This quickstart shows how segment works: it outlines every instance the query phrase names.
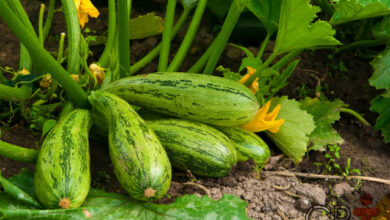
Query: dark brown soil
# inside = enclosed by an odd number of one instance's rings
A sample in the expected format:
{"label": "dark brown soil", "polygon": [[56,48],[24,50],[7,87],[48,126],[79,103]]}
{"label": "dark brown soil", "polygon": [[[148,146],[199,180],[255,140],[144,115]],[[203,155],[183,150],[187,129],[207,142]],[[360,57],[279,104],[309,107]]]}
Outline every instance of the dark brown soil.
{"label": "dark brown soil", "polygon": [[[175,171],[172,183],[167,197],[157,202],[164,203],[171,202],[178,196],[185,194],[191,194],[204,195],[210,192],[211,198],[218,199],[225,193],[237,195],[248,202],[247,213],[249,217],[257,219],[302,219],[304,215],[311,205],[325,205],[334,200],[340,204],[343,200],[350,209],[360,206],[359,197],[366,192],[372,194],[374,198],[374,203],[380,200],[385,194],[390,192],[390,186],[376,183],[364,182],[362,186],[344,194],[338,199],[334,196],[335,192],[348,191],[349,187],[355,185],[354,181],[348,182],[349,186],[342,181],[318,180],[290,177],[280,177],[267,174],[268,171],[286,169],[299,172],[314,173],[320,172],[313,163],[325,161],[324,152],[310,152],[297,167],[285,158],[277,161],[275,156],[258,178],[251,162],[239,163],[228,176],[220,179],[206,178],[198,178],[197,184],[206,187],[207,191],[196,185],[184,184],[192,179],[185,172]],[[369,110],[369,102],[378,94],[376,90],[368,85],[368,79],[373,71],[367,60],[361,60],[352,53],[346,53],[329,60],[329,51],[304,52],[300,57],[301,62],[289,80],[289,85],[279,93],[298,99],[307,96],[314,97],[318,95],[326,96],[330,100],[337,98],[342,100],[355,110],[363,114],[371,124],[375,124],[376,114]],[[342,114],[340,121],[334,125],[345,141],[341,146],[339,164],[345,166],[348,157],[351,157],[351,167],[360,169],[363,175],[372,176],[386,179],[390,179],[390,144],[385,144],[379,132],[370,127],[362,125],[359,121],[349,115]],[[91,164],[93,176],[92,186],[112,192],[125,193],[114,177],[108,154],[106,140],[91,140]],[[31,134],[24,124],[23,120],[15,119],[10,124],[6,121],[2,122],[2,140],[15,144],[31,148],[39,148],[40,136]],[[4,23],[0,22],[0,66],[17,68],[18,64],[19,43]],[[208,24],[211,18],[206,18],[191,49],[190,56],[183,65],[182,70],[186,70],[201,54],[214,37]],[[151,37],[147,39],[132,41],[131,45],[132,63],[141,58],[160,41],[160,37]],[[245,54],[238,49],[228,46],[220,62],[224,66],[236,70]],[[0,167],[3,176],[7,177],[16,174],[23,168],[33,168],[33,166],[0,157]],[[53,24],[53,28],[46,47],[50,50],[57,50],[56,36],[67,30],[61,13],[57,13]],[[107,8],[100,8],[101,16],[98,20],[92,19],[88,26],[98,33],[102,33],[106,28]],[[33,23],[36,24],[39,6],[38,1],[27,1],[22,1],[26,7]],[[158,14],[163,14],[160,1],[154,0],[152,9]],[[185,32],[172,42],[172,51],[178,48]],[[140,71],[142,73],[154,72],[157,66],[155,62]],[[93,49],[95,58],[102,51],[103,47],[97,47]],[[134,11],[132,16],[148,12],[143,8]],[[271,145],[272,151],[274,156],[281,153]],[[314,89],[321,84],[320,94]],[[301,90],[304,83],[306,90]],[[255,47],[249,49],[255,52]]]}

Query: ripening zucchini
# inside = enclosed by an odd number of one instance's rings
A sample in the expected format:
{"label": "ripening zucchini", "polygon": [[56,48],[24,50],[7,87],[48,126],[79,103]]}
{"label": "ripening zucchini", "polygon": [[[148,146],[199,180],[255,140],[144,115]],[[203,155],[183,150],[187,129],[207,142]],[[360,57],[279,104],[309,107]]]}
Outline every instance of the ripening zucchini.
{"label": "ripening zucchini", "polygon": [[253,133],[237,127],[232,128],[219,128],[219,130],[223,132],[231,141],[237,150],[237,154],[238,162],[243,162],[248,160],[253,159],[255,163],[259,166],[263,166],[268,160],[270,156],[270,152],[268,146],[260,137]]}
{"label": "ripening zucchini", "polygon": [[202,176],[217,177],[227,176],[233,165],[236,165],[236,150],[229,140],[223,133],[212,127],[200,123],[179,119],[162,119],[164,120],[148,121],[147,123],[150,128],[152,128],[160,140],[166,151],[173,166],[183,170],[189,170],[194,174]]}
{"label": "ripening zucchini", "polygon": [[233,127],[248,123],[255,115],[259,106],[256,98],[248,88],[234,81],[220,77],[190,73],[155,73],[153,74],[141,75],[120,79],[105,86],[104,89],[124,99],[129,102],[149,109],[153,111],[179,118],[188,119],[212,125]]}
{"label": "ripening zucchini", "polygon": [[169,188],[172,174],[171,167],[167,154],[153,131],[147,126],[143,120],[133,109],[127,102],[116,96],[107,92],[95,91],[89,96],[89,100],[98,119],[105,121],[108,127],[109,151],[110,157],[113,164],[114,172],[120,184],[132,198],[144,201],[150,201],[160,198],[166,193]]}
{"label": "ripening zucchini", "polygon": [[39,201],[47,208],[71,208],[81,206],[88,194],[91,180],[90,173],[90,163],[88,133],[92,122],[90,114],[87,110],[78,109],[69,113],[56,124],[48,134],[42,145],[37,159],[34,177],[34,183],[35,193]]}

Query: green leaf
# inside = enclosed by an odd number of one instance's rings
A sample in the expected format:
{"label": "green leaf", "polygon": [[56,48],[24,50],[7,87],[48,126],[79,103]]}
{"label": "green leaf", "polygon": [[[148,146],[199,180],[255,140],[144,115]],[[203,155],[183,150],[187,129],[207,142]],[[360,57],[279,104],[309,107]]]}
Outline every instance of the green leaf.
{"label": "green leaf", "polygon": [[142,15],[135,18],[131,19],[129,24],[130,28],[130,38],[131,40],[136,39],[141,39],[160,34],[163,32],[164,27],[163,23],[163,19],[161,17],[157,16],[153,13],[147,13],[149,14]]}
{"label": "green leaf", "polygon": [[295,100],[290,100],[286,96],[279,98],[272,98],[272,105],[281,104],[281,108],[279,113],[276,119],[285,119],[284,123],[281,127],[278,133],[265,132],[273,141],[280,150],[286,155],[292,159],[296,163],[300,162],[305,153],[306,153],[309,142],[309,138],[308,136],[315,128],[313,117],[305,111],[300,108],[300,103]]}
{"label": "green leaf", "polygon": [[388,17],[384,17],[382,21],[377,23],[373,28],[372,31],[375,37],[375,38],[382,39],[389,39],[390,37],[390,16],[386,16]]}
{"label": "green leaf", "polygon": [[42,137],[44,137],[56,124],[58,122],[54,119],[49,119],[45,121],[42,128]]}
{"label": "green leaf", "polygon": [[181,4],[182,4],[184,8],[190,8],[197,4],[198,0],[181,0]]}
{"label": "green leaf", "polygon": [[387,48],[386,50],[377,56],[375,58],[371,63],[372,67],[373,65],[374,72],[372,76],[369,80],[370,85],[374,86],[377,89],[390,89],[390,48]]}
{"label": "green leaf", "polygon": [[329,45],[339,45],[341,43],[333,37],[335,32],[329,23],[321,20],[313,21],[317,17],[316,13],[320,11],[319,7],[310,5],[310,0],[283,0],[281,8],[279,23],[279,27],[274,53],[279,54],[300,49]]}
{"label": "green leaf", "polygon": [[356,20],[365,19],[369,18],[382,16],[390,14],[390,0],[339,0],[335,1],[336,2],[335,11],[330,21],[331,25],[336,25]]}
{"label": "green leaf", "polygon": [[[98,190],[91,189],[85,202],[82,207],[78,208],[43,210],[28,206],[17,196],[19,191],[13,194],[6,191],[0,193],[0,215],[2,219],[65,219],[63,220],[84,219],[87,217],[92,220],[98,219],[105,220],[135,219],[140,220],[145,219],[237,219],[249,219],[245,211],[247,203],[236,196],[225,194],[220,200],[216,201],[205,196],[201,198],[194,195],[187,195],[177,198],[175,202],[167,205],[161,204],[146,203],[132,200],[125,196],[113,193],[108,193]],[[25,193],[28,191],[33,191],[33,172],[24,172],[8,180],[14,183],[13,188],[17,185],[23,186]]]}
{"label": "green leaf", "polygon": [[238,73],[233,72],[228,68],[224,68],[223,66],[219,66],[215,69],[218,71],[223,73],[224,77],[225,78],[235,81],[239,81],[241,79],[241,75]]}
{"label": "green leaf", "polygon": [[338,133],[333,127],[332,129],[332,124],[340,118],[340,108],[344,106],[344,103],[340,100],[336,100],[332,102],[328,101],[321,101],[317,98],[306,98],[301,101],[301,108],[305,110],[312,115],[315,123],[316,128],[313,131],[309,136],[312,145],[308,150],[319,150],[323,151],[326,150],[326,146],[332,144],[342,144],[343,140]]}
{"label": "green leaf", "polygon": [[385,142],[390,142],[390,92],[388,91],[383,94],[376,97],[376,98],[371,101],[371,105],[370,110],[379,113],[379,116],[376,121],[375,129],[380,130],[381,130],[382,134],[384,137]]}
{"label": "green leaf", "polygon": [[251,0],[248,6],[247,7],[264,25],[268,33],[273,33],[277,30],[278,26],[279,15],[281,6],[282,0]]}

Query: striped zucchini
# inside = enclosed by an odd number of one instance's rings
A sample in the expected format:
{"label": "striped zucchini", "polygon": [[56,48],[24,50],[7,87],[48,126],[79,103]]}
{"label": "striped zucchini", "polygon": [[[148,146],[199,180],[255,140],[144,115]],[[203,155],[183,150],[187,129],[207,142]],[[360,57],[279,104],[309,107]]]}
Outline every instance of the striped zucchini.
{"label": "striped zucchini", "polygon": [[58,122],[48,134],[42,145],[36,162],[36,166],[34,176],[34,181],[35,193],[39,201],[47,208],[69,208],[81,206],[88,194],[91,180],[90,173],[90,163],[88,133],[92,122],[90,114],[87,110],[78,109],[69,113]]}
{"label": "striped zucchini", "polygon": [[246,161],[250,159],[253,159],[255,163],[259,166],[263,166],[268,160],[270,156],[270,152],[268,146],[260,137],[253,133],[237,127],[232,128],[219,128],[231,141],[236,148],[237,152],[238,161],[241,162]]}
{"label": "striped zucchini", "polygon": [[233,127],[248,123],[255,115],[259,106],[256,98],[248,88],[234,81],[220,77],[190,73],[154,73],[154,74],[140,75],[121,79],[111,83],[104,87],[104,89],[126,100],[132,104],[140,105],[153,111],[179,118],[188,119],[212,125]]}
{"label": "striped zucchini", "polygon": [[100,118],[105,119],[108,126],[109,152],[111,160],[113,164],[114,172],[119,182],[129,195],[136,200],[149,201],[160,198],[166,193],[169,188],[172,174],[171,167],[167,154],[153,131],[144,122],[127,102],[116,96],[107,92],[97,91],[90,94],[89,99],[94,111]]}
{"label": "striped zucchini", "polygon": [[226,136],[216,129],[200,123],[177,119],[162,119],[164,120],[148,121],[147,123],[149,127],[153,129],[167,152],[172,165],[177,168],[184,170],[189,170],[194,174],[202,176],[219,177],[227,175],[236,161],[236,152],[234,147]]}

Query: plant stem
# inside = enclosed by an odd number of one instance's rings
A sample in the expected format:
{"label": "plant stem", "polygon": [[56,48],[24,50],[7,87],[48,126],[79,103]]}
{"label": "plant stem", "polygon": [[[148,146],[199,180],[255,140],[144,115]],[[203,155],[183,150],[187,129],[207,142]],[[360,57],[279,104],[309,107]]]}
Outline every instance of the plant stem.
{"label": "plant stem", "polygon": [[116,4],[115,0],[108,0],[108,24],[108,31],[106,44],[103,52],[101,56],[98,61],[98,63],[101,67],[106,68],[109,64],[109,57],[112,51],[115,39],[116,33],[116,9],[115,4]]}
{"label": "plant stem", "polygon": [[74,0],[62,0],[67,29],[68,42],[67,67],[67,71],[71,74],[78,74],[80,70],[80,55],[79,51],[81,36],[81,32],[79,23],[78,16]]}
{"label": "plant stem", "polygon": [[340,112],[348,113],[349,114],[353,116],[365,125],[367,126],[371,126],[371,124],[365,119],[364,118],[364,117],[355,111],[351,109],[347,108],[340,108]]}
{"label": "plant stem", "polygon": [[57,62],[61,64],[62,63],[63,55],[63,50],[64,44],[65,34],[63,31],[60,36],[59,49],[58,48]]}
{"label": "plant stem", "polygon": [[303,50],[304,49],[300,49],[300,50],[291,51],[281,59],[272,66],[272,70],[273,69],[278,71],[286,65],[293,59],[300,54]]}
{"label": "plant stem", "polygon": [[246,1],[246,3],[241,3],[236,0],[233,0],[232,2],[228,13],[221,30],[218,36],[215,40],[216,43],[213,45],[212,52],[210,56],[207,64],[204,71],[202,72],[205,74],[212,74],[219,59],[232,32],[236,23],[237,23],[238,19],[249,1]]}
{"label": "plant stem", "polygon": [[187,72],[194,73],[199,73],[206,64],[212,52],[213,45],[215,45],[216,41],[214,40],[212,44],[209,47],[198,60]]}
{"label": "plant stem", "polygon": [[9,7],[4,1],[0,1],[0,16],[15,35],[26,47],[32,56],[36,58],[40,65],[56,79],[63,86],[66,91],[68,96],[73,100],[76,105],[80,107],[85,108],[89,107],[86,93],[82,89],[69,75],[66,71],[40,44],[38,40],[34,35],[34,34],[24,28],[24,25],[12,11]]}
{"label": "plant stem", "polygon": [[158,67],[158,71],[161,72],[165,72],[167,69],[170,50],[170,46],[171,38],[172,33],[171,33],[173,25],[175,12],[176,2],[176,0],[168,0],[165,18],[164,29],[162,36],[162,46],[160,52]]}
{"label": "plant stem", "polygon": [[130,50],[129,25],[130,13],[129,13],[131,5],[131,0],[118,0],[117,3],[119,7],[117,8],[118,12],[117,11],[118,17],[118,47],[119,55],[120,73],[120,77],[122,78],[130,75]]}
{"label": "plant stem", "polygon": [[45,6],[44,4],[41,4],[39,16],[38,29],[38,31],[39,35],[38,33],[39,40],[42,46],[44,45],[44,41],[43,26],[43,17]]}
{"label": "plant stem", "polygon": [[31,164],[35,163],[39,151],[38,150],[30,149],[10,144],[0,140],[0,155],[5,157],[11,159],[19,161],[26,163],[31,163]]}
{"label": "plant stem", "polygon": [[339,48],[336,53],[341,53],[350,50],[358,48],[362,48],[369,47],[378,46],[386,44],[386,40],[384,39],[377,39],[373,40],[368,40],[356,41],[350,44],[345,45]]}
{"label": "plant stem", "polygon": [[260,60],[261,60],[261,58],[264,53],[266,47],[269,41],[271,36],[272,36],[272,33],[267,32],[266,36],[262,43],[259,51],[257,55],[257,59]]}
{"label": "plant stem", "polygon": [[20,88],[8,86],[3,84],[0,84],[0,99],[12,102],[23,101],[28,99],[31,95],[31,93],[29,89],[24,87]]}
{"label": "plant stem", "polygon": [[54,16],[55,8],[55,0],[50,0],[48,9],[46,19],[43,30],[43,40],[45,41],[50,31],[51,25],[52,25],[52,21]]}
{"label": "plant stem", "polygon": [[[151,62],[152,62],[155,57],[158,56],[162,46],[162,43],[159,43],[155,48],[146,55],[140,60],[136,63],[132,65],[130,70],[131,74],[133,74],[141,69]],[[181,28],[184,24],[188,17],[192,8],[185,8],[183,12],[179,19],[175,25],[172,32],[171,39],[172,40],[177,34]]]}
{"label": "plant stem", "polygon": [[256,70],[256,73],[251,76],[248,81],[245,82],[245,85],[248,86],[261,74],[263,70],[267,68],[276,57],[277,55],[276,53],[272,53],[270,57],[268,57],[266,61],[261,65],[259,69]]}
{"label": "plant stem", "polygon": [[174,72],[178,70],[187,54],[199,27],[199,25],[203,16],[203,14],[207,4],[207,0],[199,0],[199,1],[190,25],[184,38],[181,45],[176,54],[174,58],[170,64],[167,70],[167,72]]}

